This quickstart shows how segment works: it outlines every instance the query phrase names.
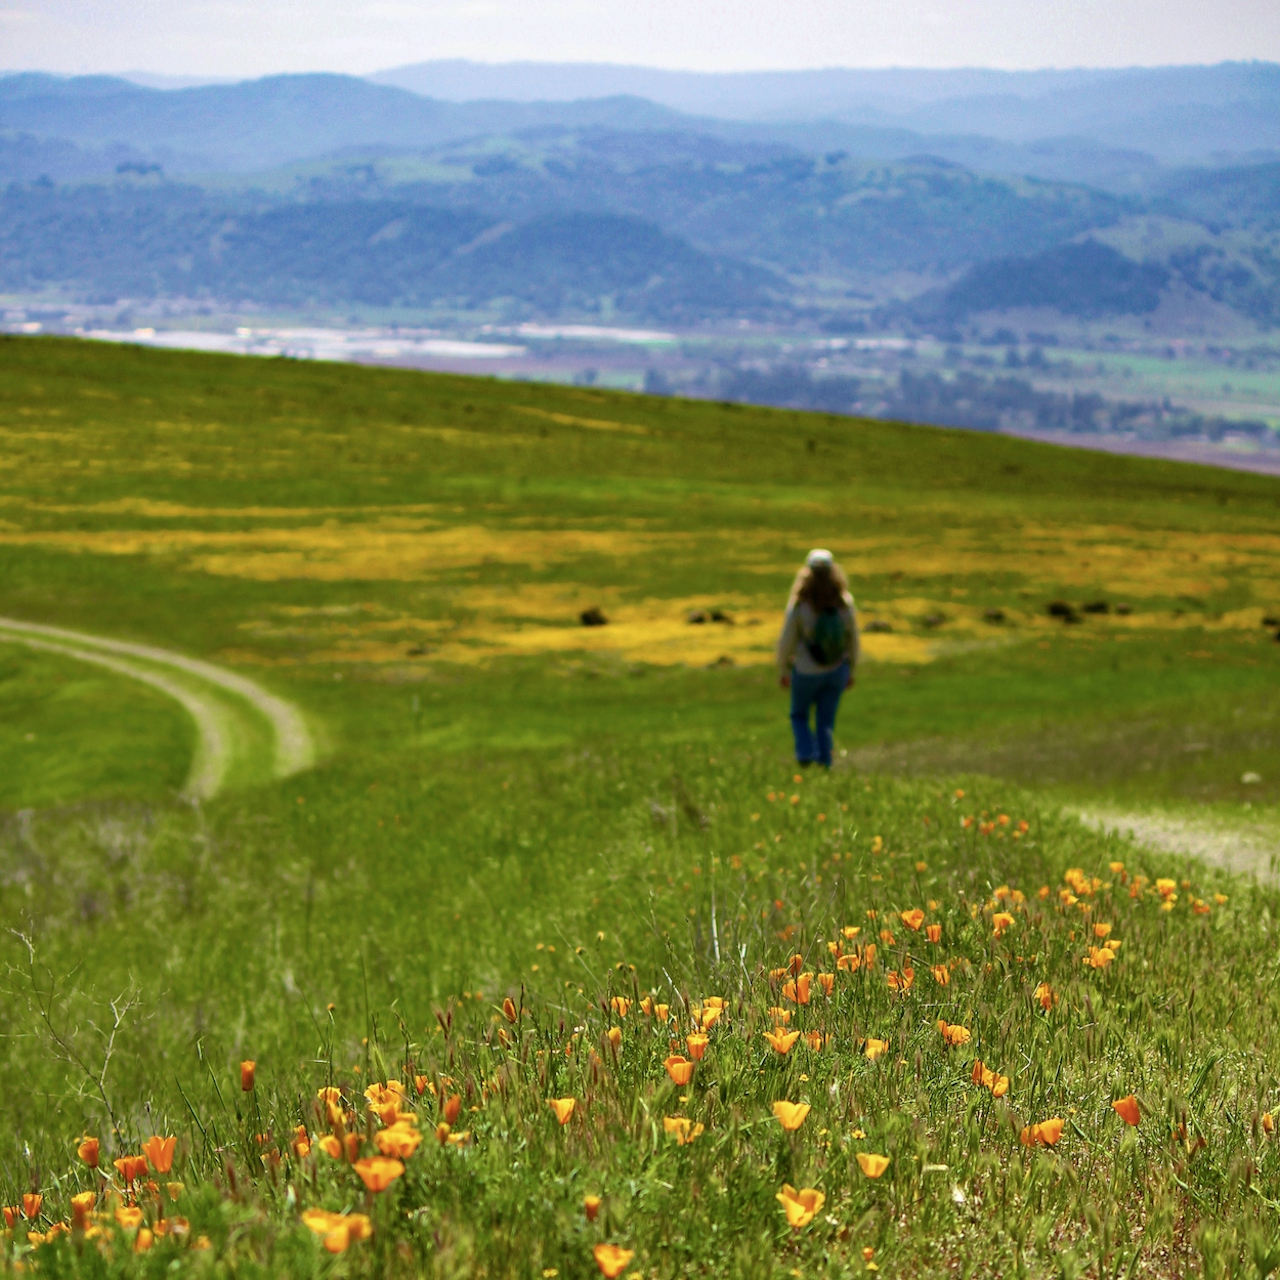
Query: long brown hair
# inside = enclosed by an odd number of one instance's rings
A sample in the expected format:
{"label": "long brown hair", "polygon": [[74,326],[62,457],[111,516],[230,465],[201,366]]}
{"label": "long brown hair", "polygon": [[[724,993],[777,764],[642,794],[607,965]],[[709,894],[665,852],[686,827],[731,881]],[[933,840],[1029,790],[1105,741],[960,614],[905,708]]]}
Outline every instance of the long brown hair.
{"label": "long brown hair", "polygon": [[829,570],[811,568],[807,565],[802,567],[794,580],[789,603],[807,602],[818,612],[841,608],[851,602],[847,577],[841,566],[833,561]]}

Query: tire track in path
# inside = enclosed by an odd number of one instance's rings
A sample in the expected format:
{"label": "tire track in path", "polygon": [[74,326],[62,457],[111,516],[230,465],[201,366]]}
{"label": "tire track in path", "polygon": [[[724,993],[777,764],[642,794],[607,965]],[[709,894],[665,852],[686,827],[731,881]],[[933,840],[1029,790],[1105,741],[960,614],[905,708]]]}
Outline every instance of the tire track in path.
{"label": "tire track in path", "polygon": [[273,741],[272,777],[285,778],[312,766],[317,755],[314,740],[300,709],[244,676],[208,662],[154,646],[128,642],[0,616],[0,639],[89,662],[145,683],[177,701],[191,716],[197,728],[198,744],[185,788],[186,793],[203,799],[215,795],[224,787],[239,744],[246,737],[243,704],[247,704],[271,726]]}

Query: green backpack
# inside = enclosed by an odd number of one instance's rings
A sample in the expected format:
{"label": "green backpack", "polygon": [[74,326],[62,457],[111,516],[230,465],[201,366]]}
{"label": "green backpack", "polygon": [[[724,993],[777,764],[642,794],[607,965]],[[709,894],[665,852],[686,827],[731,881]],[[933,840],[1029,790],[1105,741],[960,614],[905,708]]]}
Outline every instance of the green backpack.
{"label": "green backpack", "polygon": [[833,666],[842,660],[847,650],[847,628],[839,610],[828,608],[817,616],[812,636],[805,641],[808,651],[816,663],[823,666]]}

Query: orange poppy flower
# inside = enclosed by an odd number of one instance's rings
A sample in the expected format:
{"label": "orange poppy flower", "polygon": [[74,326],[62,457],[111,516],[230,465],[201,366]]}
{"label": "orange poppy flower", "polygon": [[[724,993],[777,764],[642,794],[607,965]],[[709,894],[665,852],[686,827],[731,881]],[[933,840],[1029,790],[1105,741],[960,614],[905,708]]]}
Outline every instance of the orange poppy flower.
{"label": "orange poppy flower", "polygon": [[663,1123],[665,1132],[670,1136],[675,1138],[678,1144],[682,1146],[692,1142],[704,1132],[704,1125],[700,1123],[694,1124],[690,1119],[683,1117],[664,1117]]}
{"label": "orange poppy flower", "polygon": [[810,1104],[798,1103],[792,1103],[788,1101],[780,1100],[773,1103],[772,1110],[774,1115],[785,1130],[791,1132],[798,1130],[811,1110]]}
{"label": "orange poppy flower", "polygon": [[800,1035],[799,1031],[788,1031],[778,1026],[771,1032],[762,1033],[773,1049],[781,1055],[787,1055]]}
{"label": "orange poppy flower", "polygon": [[576,1106],[576,1100],[573,1096],[555,1099],[548,1099],[548,1104],[554,1113],[561,1126],[567,1125],[573,1114]]}
{"label": "orange poppy flower", "polygon": [[919,931],[924,922],[925,915],[922,909],[917,908],[908,911],[899,913],[902,923],[907,927],[914,931]]}
{"label": "orange poppy flower", "polygon": [[448,1145],[453,1146],[463,1146],[470,1142],[472,1136],[471,1131],[461,1131],[448,1134],[447,1140]]}
{"label": "orange poppy flower", "polygon": [[140,1178],[145,1176],[147,1171],[147,1161],[145,1156],[124,1156],[112,1162],[127,1185],[131,1185]]}
{"label": "orange poppy flower", "polygon": [[842,971],[853,972],[857,972],[862,963],[862,956],[856,952],[844,954],[837,957],[837,969]]}
{"label": "orange poppy flower", "polygon": [[377,1115],[383,1124],[388,1126],[396,1122],[400,1114],[400,1100],[394,1100],[390,1102],[375,1106],[371,1105],[370,1110]]}
{"label": "orange poppy flower", "polygon": [[118,1224],[126,1230],[133,1230],[138,1228],[142,1223],[144,1215],[142,1210],[135,1206],[118,1206],[115,1211],[114,1216]]}
{"label": "orange poppy flower", "polygon": [[311,1142],[305,1126],[298,1126],[295,1130],[294,1138],[290,1142],[291,1149],[297,1158],[302,1159],[309,1155],[311,1148]]}
{"label": "orange poppy flower", "polygon": [[1015,922],[1013,915],[1008,912],[997,912],[993,914],[992,920],[994,935],[997,938],[1002,937],[1006,930],[1013,926]]}
{"label": "orange poppy flower", "polygon": [[405,1166],[397,1159],[379,1156],[366,1158],[356,1161],[352,1166],[369,1191],[379,1193],[386,1189],[394,1180],[403,1175]]}
{"label": "orange poppy flower", "polygon": [[1049,984],[1041,982],[1035,989],[1034,997],[1045,1011],[1052,1009],[1057,1001],[1057,996]]}
{"label": "orange poppy flower", "polygon": [[447,1122],[441,1121],[437,1125],[434,1132],[438,1144],[442,1146],[446,1145],[449,1139],[451,1131],[451,1127]]}
{"label": "orange poppy flower", "polygon": [[891,1162],[889,1156],[874,1153],[858,1152],[856,1157],[860,1168],[865,1176],[874,1179],[879,1178],[886,1170]]}
{"label": "orange poppy flower", "polygon": [[825,996],[830,997],[833,991],[835,979],[835,974],[827,972],[820,972],[816,974],[816,978]]}
{"label": "orange poppy flower", "polygon": [[669,1076],[674,1084],[681,1086],[687,1085],[692,1078],[696,1064],[680,1055],[671,1054],[665,1059],[664,1064]]}
{"label": "orange poppy flower", "polygon": [[627,1267],[634,1256],[634,1251],[625,1249],[618,1245],[610,1243],[602,1243],[594,1246],[593,1255],[600,1272],[609,1280],[615,1280]]}
{"label": "orange poppy flower", "polygon": [[618,1017],[623,1018],[627,1015],[631,1002],[626,998],[619,996],[613,996],[610,1000],[610,1008]]}
{"label": "orange poppy flower", "polygon": [[251,1091],[255,1088],[256,1062],[252,1060],[245,1060],[240,1063],[241,1089],[245,1092]]}
{"label": "orange poppy flower", "polygon": [[368,1238],[372,1235],[372,1223],[366,1215],[354,1213],[344,1215],[320,1209],[310,1209],[302,1214],[302,1220],[307,1227],[323,1238],[325,1250],[334,1254],[345,1252],[351,1243]]}
{"label": "orange poppy flower", "polygon": [[1045,1145],[1050,1146],[1056,1145],[1062,1134],[1064,1123],[1061,1118],[1055,1117],[1045,1121],[1036,1123],[1023,1128],[1020,1134],[1020,1142],[1025,1146]]}
{"label": "orange poppy flower", "polygon": [[705,1034],[696,1032],[689,1034],[686,1041],[689,1058],[695,1062],[702,1060],[709,1042],[709,1037]]}
{"label": "orange poppy flower", "polygon": [[867,1058],[874,1061],[884,1054],[889,1049],[889,1042],[874,1038],[868,1037],[865,1042],[864,1051]]}
{"label": "orange poppy flower", "polygon": [[801,954],[797,953],[791,957],[788,967],[792,975],[798,975],[802,970],[804,966],[804,958]]}
{"label": "orange poppy flower", "polygon": [[824,1035],[816,1029],[804,1033],[803,1038],[810,1049],[815,1052],[819,1052],[829,1046],[833,1037],[829,1035]]}
{"label": "orange poppy flower", "polygon": [[375,1083],[365,1089],[364,1096],[375,1108],[391,1104],[398,1106],[404,1095],[403,1089],[397,1081],[391,1084]]}
{"label": "orange poppy flower", "polygon": [[981,1060],[975,1060],[972,1070],[972,1080],[974,1084],[987,1088],[997,1098],[1004,1096],[1008,1089],[1010,1081],[1007,1076],[1000,1075],[985,1066]]}
{"label": "orange poppy flower", "polygon": [[317,1090],[317,1099],[329,1105],[336,1105],[341,1102],[342,1094],[339,1088],[332,1086],[326,1086]]}
{"label": "orange poppy flower", "polygon": [[517,1007],[510,997],[506,997],[503,1001],[502,1008],[503,1014],[508,1022],[514,1024],[517,1020],[518,1016]]}
{"label": "orange poppy flower", "polygon": [[793,981],[786,982],[783,986],[782,991],[783,998],[802,1005],[807,1005],[810,1001],[810,991],[813,974],[809,972],[803,972]]}
{"label": "orange poppy flower", "polygon": [[946,964],[938,964],[930,967],[930,971],[933,977],[938,984],[944,986],[948,985],[950,981],[950,971]]}
{"label": "orange poppy flower", "polygon": [[153,1135],[143,1146],[143,1151],[152,1168],[159,1174],[165,1174],[171,1171],[176,1142],[176,1137],[161,1138]]}
{"label": "orange poppy flower", "polygon": [[99,1167],[100,1153],[100,1143],[97,1137],[84,1136],[77,1148],[77,1154],[82,1161],[91,1168],[95,1169]]}
{"label": "orange poppy flower", "polygon": [[1271,1112],[1265,1112],[1261,1118],[1261,1123],[1264,1133],[1271,1135],[1274,1131],[1274,1121]]}
{"label": "orange poppy flower", "polygon": [[971,1033],[968,1028],[958,1024],[949,1024],[940,1019],[937,1026],[946,1044],[951,1047],[957,1047],[968,1043],[971,1039]]}
{"label": "orange poppy flower", "polygon": [[22,1213],[24,1217],[30,1220],[34,1219],[39,1215],[43,1200],[42,1193],[25,1193],[22,1198]]}
{"label": "orange poppy flower", "polygon": [[696,1020],[704,1029],[709,1029],[724,1015],[724,1008],[723,1003],[713,1004],[709,999],[697,1013]]}
{"label": "orange poppy flower", "polygon": [[455,1123],[460,1112],[462,1104],[461,1095],[453,1094],[446,1099],[441,1108],[441,1113],[444,1120],[451,1125]]}
{"label": "orange poppy flower", "polygon": [[331,1134],[325,1135],[319,1139],[317,1144],[327,1155],[336,1160],[340,1160],[344,1158],[349,1162],[354,1160],[359,1151],[360,1141],[359,1135],[355,1133],[347,1133],[341,1138]]}
{"label": "orange poppy flower", "polygon": [[583,1206],[584,1212],[588,1220],[594,1222],[598,1215],[602,1202],[601,1197],[591,1194],[587,1194],[583,1200]]}
{"label": "orange poppy flower", "polygon": [[825,1193],[812,1188],[797,1189],[785,1183],[782,1189],[775,1197],[782,1204],[789,1224],[792,1228],[798,1230],[809,1224],[821,1210],[825,1202]]}
{"label": "orange poppy flower", "polygon": [[1131,1094],[1112,1103],[1113,1108],[1123,1121],[1130,1126],[1138,1126],[1141,1116],[1139,1105],[1135,1095]]}
{"label": "orange poppy flower", "polygon": [[887,981],[890,989],[900,993],[904,993],[910,990],[914,981],[914,969],[905,965],[900,974],[896,971],[890,971],[887,975]]}
{"label": "orange poppy flower", "polygon": [[1088,956],[1082,958],[1084,964],[1096,970],[1104,969],[1114,961],[1116,952],[1107,947],[1091,947]]}
{"label": "orange poppy flower", "polygon": [[663,1022],[669,1021],[670,1015],[670,1006],[666,1004],[654,1004],[654,1015],[657,1020]]}
{"label": "orange poppy flower", "polygon": [[90,1216],[96,1204],[96,1192],[89,1190],[70,1197],[74,1226],[82,1232],[88,1225]]}
{"label": "orange poppy flower", "polygon": [[375,1134],[375,1142],[381,1155],[402,1159],[412,1156],[420,1144],[421,1136],[414,1127],[401,1121]]}
{"label": "orange poppy flower", "polygon": [[887,946],[894,946],[896,939],[890,929],[881,929],[879,935],[881,942]]}
{"label": "orange poppy flower", "polygon": [[929,942],[935,944],[939,943],[941,938],[942,928],[941,924],[935,923],[926,926],[926,937]]}

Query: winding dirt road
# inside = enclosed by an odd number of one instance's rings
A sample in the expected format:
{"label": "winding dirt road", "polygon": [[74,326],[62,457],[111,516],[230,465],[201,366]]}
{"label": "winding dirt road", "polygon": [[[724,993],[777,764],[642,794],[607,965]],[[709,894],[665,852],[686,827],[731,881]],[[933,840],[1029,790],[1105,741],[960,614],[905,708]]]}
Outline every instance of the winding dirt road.
{"label": "winding dirt road", "polygon": [[1166,853],[1190,856],[1240,874],[1255,875],[1261,880],[1275,880],[1280,859],[1280,833],[1272,826],[1259,822],[1224,822],[1157,812],[1134,813],[1092,809],[1075,811],[1077,817],[1087,825]]}
{"label": "winding dirt road", "polygon": [[270,725],[273,741],[272,777],[288,777],[312,766],[316,757],[315,743],[301,710],[246,677],[208,662],[154,646],[121,641],[0,616],[0,642],[12,642],[92,663],[139,681],[173,698],[193,717],[199,740],[185,788],[186,793],[202,799],[216,795],[226,784],[239,748],[253,731],[244,718],[255,713]]}

